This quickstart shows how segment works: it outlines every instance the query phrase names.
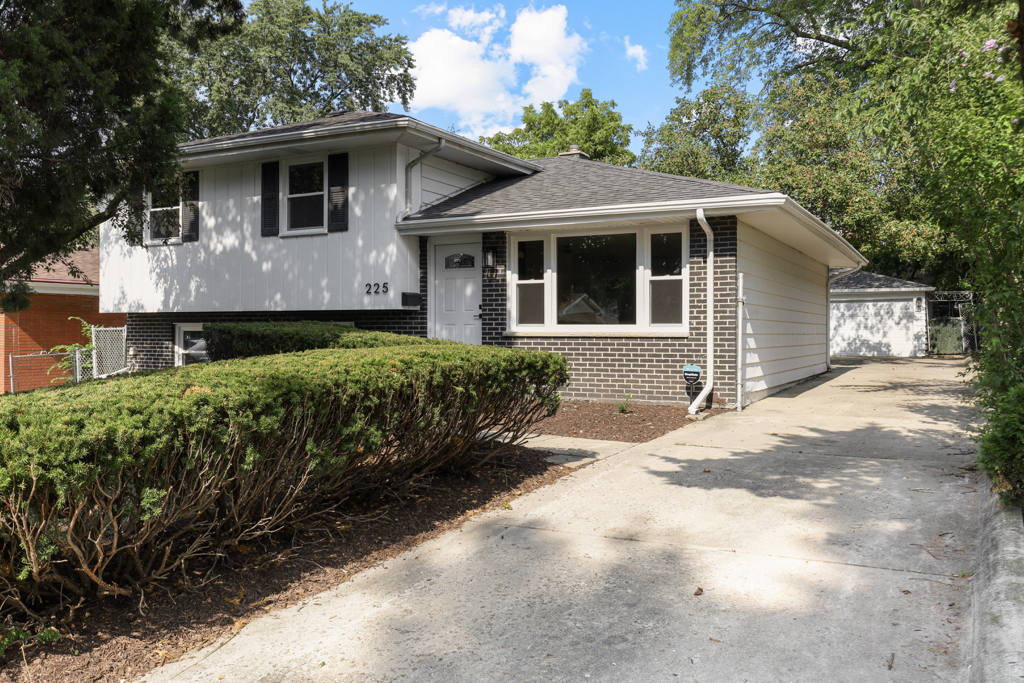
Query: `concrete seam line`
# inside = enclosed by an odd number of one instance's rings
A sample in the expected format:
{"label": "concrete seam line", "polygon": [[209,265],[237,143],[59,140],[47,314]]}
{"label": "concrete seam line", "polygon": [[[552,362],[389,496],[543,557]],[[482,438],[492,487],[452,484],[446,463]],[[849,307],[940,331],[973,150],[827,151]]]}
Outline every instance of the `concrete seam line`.
{"label": "concrete seam line", "polygon": [[491,522],[479,520],[468,520],[466,522],[484,526],[525,529],[593,538],[601,538],[654,545],[661,545],[682,548],[687,548],[740,555],[800,561],[811,563],[845,566],[901,573],[916,574],[926,576],[948,577],[948,574],[865,564],[763,553],[695,544],[677,543],[666,541],[651,540],[603,534],[583,533],[567,531],[545,527],[499,522]]}
{"label": "concrete seam line", "polygon": [[992,496],[983,511],[981,542],[979,546],[979,562],[972,583],[971,601],[972,607],[972,643],[969,673],[969,683],[990,683],[1024,679],[1024,565],[1024,520],[1021,509],[1016,507],[1000,509],[997,497]]}

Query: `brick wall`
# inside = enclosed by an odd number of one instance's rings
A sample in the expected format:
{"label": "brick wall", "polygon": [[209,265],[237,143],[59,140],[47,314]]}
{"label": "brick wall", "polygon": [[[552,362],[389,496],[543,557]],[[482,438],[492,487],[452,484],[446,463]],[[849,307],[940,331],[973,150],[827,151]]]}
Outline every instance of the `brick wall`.
{"label": "brick wall", "polygon": [[[74,343],[85,344],[89,341],[82,333],[81,322],[67,319],[73,316],[79,317],[96,326],[116,327],[125,325],[126,315],[99,313],[99,296],[86,295],[34,294],[30,308],[17,313],[0,315],[2,346],[0,350],[0,372],[4,381],[0,393],[9,393],[11,389],[11,370],[9,357],[48,351],[55,346]],[[46,373],[56,360],[53,356],[36,359],[14,359],[15,390],[20,391],[50,386],[53,378],[60,376],[56,373]]]}
{"label": "brick wall", "polygon": [[[495,267],[484,273],[483,288],[483,343],[557,352],[566,357],[571,365],[572,383],[562,394],[569,399],[615,400],[627,394],[642,402],[689,402],[689,394],[696,398],[704,383],[697,383],[689,391],[682,377],[682,366],[693,363],[700,366],[706,375],[707,308],[706,303],[706,236],[695,219],[690,226],[690,294],[689,337],[672,338],[616,337],[503,337],[506,327],[506,293],[507,239],[505,233],[490,233],[483,236],[483,247],[495,249]],[[735,216],[708,219],[715,237],[715,382],[707,403],[730,407],[735,405],[736,341],[736,322],[735,318],[737,226]]]}
{"label": "brick wall", "polygon": [[284,312],[260,311],[217,313],[128,313],[127,345],[136,349],[136,366],[139,370],[174,366],[174,325],[180,323],[287,321],[314,320],[336,322],[353,322],[358,328],[427,337],[427,237],[420,239],[420,254],[419,273],[421,304],[418,310],[360,311],[306,311]]}

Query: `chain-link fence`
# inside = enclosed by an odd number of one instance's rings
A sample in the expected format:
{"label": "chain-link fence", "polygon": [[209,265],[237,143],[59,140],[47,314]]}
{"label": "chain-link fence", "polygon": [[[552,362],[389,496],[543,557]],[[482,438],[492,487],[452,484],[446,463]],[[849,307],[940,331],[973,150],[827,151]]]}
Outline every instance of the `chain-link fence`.
{"label": "chain-link fence", "polygon": [[10,379],[8,390],[12,393],[73,382],[77,383],[123,373],[129,370],[126,352],[126,327],[91,327],[93,349],[77,347],[67,352],[42,352],[35,354],[9,355],[8,364]]}

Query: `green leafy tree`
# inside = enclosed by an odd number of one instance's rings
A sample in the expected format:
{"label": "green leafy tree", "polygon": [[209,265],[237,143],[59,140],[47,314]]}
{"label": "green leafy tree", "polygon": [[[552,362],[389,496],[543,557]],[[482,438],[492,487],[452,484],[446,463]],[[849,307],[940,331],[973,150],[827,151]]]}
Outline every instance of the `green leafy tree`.
{"label": "green leafy tree", "polygon": [[871,131],[873,112],[857,108],[858,91],[843,79],[805,75],[779,83],[766,99],[760,135],[754,148],[747,184],[777,190],[790,196],[837,231],[869,258],[869,270],[910,279],[926,271],[942,286],[958,286],[966,271],[957,240],[934,221],[920,186],[920,159],[912,137],[903,129],[894,130],[884,145]]}
{"label": "green leafy tree", "polygon": [[669,70],[674,82],[689,88],[707,73],[732,80],[745,80],[755,75],[766,79],[774,75],[788,76],[800,72],[820,70],[852,76],[859,81],[864,68],[861,41],[864,36],[885,28],[885,21],[870,23],[863,19],[864,12],[875,11],[884,14],[899,3],[892,0],[872,0],[865,4],[852,3],[841,0],[763,0],[754,3],[736,0],[677,0],[677,9],[670,22]]}
{"label": "green leafy tree", "polygon": [[36,270],[63,262],[73,274],[80,275],[68,258],[91,237],[100,223],[111,220],[125,229],[127,239],[137,239],[130,227],[141,222],[145,207],[138,192],[181,181],[176,146],[185,123],[179,90],[169,81],[166,65],[166,45],[175,41],[191,43],[228,32],[244,17],[240,0],[56,0],[52,2],[0,3],[0,154],[0,306],[11,312],[29,305],[29,279]]}
{"label": "green leafy tree", "polygon": [[539,111],[532,104],[523,108],[522,126],[509,133],[500,132],[490,137],[482,136],[479,141],[501,151],[523,159],[550,157],[569,150],[570,145],[577,145],[594,160],[630,166],[637,158],[628,148],[633,126],[622,122],[622,115],[615,110],[616,104],[613,100],[601,101],[594,99],[591,89],[583,89],[575,102],[561,100],[555,105],[549,102],[541,103]]}
{"label": "green leafy tree", "polygon": [[717,85],[700,92],[694,99],[678,98],[677,105],[659,127],[649,126],[642,134],[645,143],[636,165],[642,169],[706,179],[741,182],[747,180],[749,160],[745,154],[757,124],[758,103],[756,98],[737,88],[726,85]]}
{"label": "green leafy tree", "polygon": [[[1024,134],[1024,92],[1013,56],[1017,46],[1005,34],[1005,15],[1015,7],[1009,2],[975,14],[946,11],[922,12],[908,11],[892,18],[896,30],[918,37],[921,57],[912,64],[896,59],[879,59],[872,71],[873,85],[862,105],[874,112],[877,132],[886,141],[895,131],[912,130],[920,151],[921,187],[935,221],[957,239],[963,250],[976,303],[974,316],[981,329],[981,348],[972,358],[972,396],[986,418],[979,435],[979,462],[1005,503],[1024,504]],[[879,55],[888,52],[882,44]]]}
{"label": "green leafy tree", "polygon": [[248,8],[248,19],[239,32],[178,50],[174,60],[175,78],[184,88],[189,105],[187,137],[198,139],[320,118],[335,110],[363,109],[383,112],[392,101],[400,101],[407,109],[416,85],[410,71],[415,64],[403,35],[377,35],[376,30],[388,23],[382,16],[354,12],[349,5],[323,3],[317,10],[299,0],[254,0]]}

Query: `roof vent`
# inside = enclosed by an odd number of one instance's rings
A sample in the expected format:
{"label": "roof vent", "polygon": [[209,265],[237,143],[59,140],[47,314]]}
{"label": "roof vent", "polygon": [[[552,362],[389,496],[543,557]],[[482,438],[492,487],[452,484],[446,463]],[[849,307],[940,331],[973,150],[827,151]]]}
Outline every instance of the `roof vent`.
{"label": "roof vent", "polygon": [[567,157],[571,157],[579,159],[590,159],[590,156],[586,153],[582,151],[579,145],[570,145],[569,152],[560,152],[558,156]]}
{"label": "roof vent", "polygon": [[327,115],[330,117],[335,117],[340,116],[346,114],[350,112],[350,110],[344,109],[332,111]]}

